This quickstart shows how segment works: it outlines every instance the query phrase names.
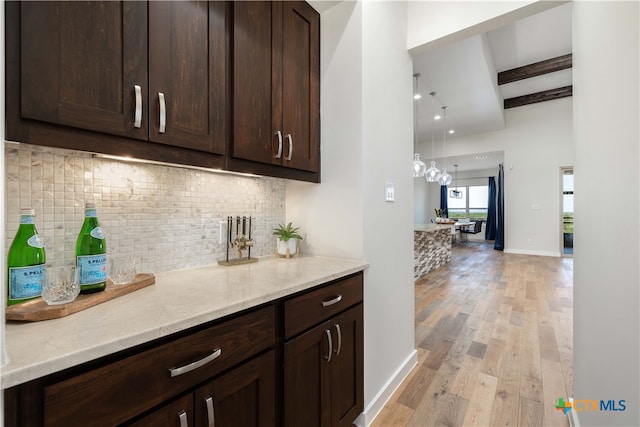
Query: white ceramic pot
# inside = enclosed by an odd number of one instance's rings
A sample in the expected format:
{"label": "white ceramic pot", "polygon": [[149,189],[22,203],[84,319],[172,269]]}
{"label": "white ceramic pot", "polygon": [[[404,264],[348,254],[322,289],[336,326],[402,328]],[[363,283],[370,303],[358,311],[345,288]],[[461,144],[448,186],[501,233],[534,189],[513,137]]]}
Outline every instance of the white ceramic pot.
{"label": "white ceramic pot", "polygon": [[277,239],[277,251],[279,255],[287,256],[287,250],[289,251],[289,255],[292,256],[296,254],[298,239],[292,238],[284,242],[283,240]]}

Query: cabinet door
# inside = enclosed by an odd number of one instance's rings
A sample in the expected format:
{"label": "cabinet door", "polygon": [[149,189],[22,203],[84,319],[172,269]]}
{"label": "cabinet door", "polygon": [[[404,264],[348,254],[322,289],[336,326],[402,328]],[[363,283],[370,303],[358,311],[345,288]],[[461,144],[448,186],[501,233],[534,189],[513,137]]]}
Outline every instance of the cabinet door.
{"label": "cabinet door", "polygon": [[282,164],[282,145],[278,143],[283,139],[281,119],[281,72],[282,6],[281,2],[243,1],[233,3],[233,153],[233,157],[270,164]]}
{"label": "cabinet door", "polygon": [[149,139],[154,142],[215,153],[223,153],[226,135],[225,112],[227,74],[226,69],[226,3],[201,1],[149,2],[149,76],[150,122]]}
{"label": "cabinet door", "polygon": [[320,44],[319,39],[319,14],[305,2],[284,2],[283,10],[282,51],[283,64],[282,69],[282,124],[284,135],[283,157],[285,166],[315,172],[319,171],[320,117],[319,74],[320,70],[319,61]]}
{"label": "cabinet door", "polygon": [[174,427],[186,427],[193,426],[194,419],[193,406],[193,395],[190,393],[167,404],[154,411],[135,422],[126,425],[130,427],[155,427],[159,426]]}
{"label": "cabinet door", "polygon": [[[77,2],[21,2],[21,117],[29,119],[146,140],[147,136],[147,123],[144,114],[140,116],[140,123],[134,123],[137,103],[144,111],[148,105],[146,93],[147,87],[147,2]],[[136,85],[140,88],[136,102]]]}
{"label": "cabinet door", "polygon": [[331,324],[327,321],[284,344],[284,425],[288,427],[299,427],[330,426],[331,421],[330,404],[330,365],[333,358]]}
{"label": "cabinet door", "polygon": [[274,396],[275,382],[275,360],[274,351],[271,351],[235,369],[223,376],[196,390],[195,395],[196,426],[208,427],[213,425],[241,427],[275,426],[275,400]]}
{"label": "cabinet door", "polygon": [[332,427],[341,426],[351,426],[357,417],[363,410],[364,405],[363,398],[363,314],[362,303],[335,317],[332,321],[332,331],[334,335],[334,353],[331,363],[331,423]]}
{"label": "cabinet door", "polygon": [[312,172],[319,172],[319,14],[305,2],[249,2],[234,2],[233,53],[233,70],[234,74],[233,93],[233,157],[265,163],[280,165]]}

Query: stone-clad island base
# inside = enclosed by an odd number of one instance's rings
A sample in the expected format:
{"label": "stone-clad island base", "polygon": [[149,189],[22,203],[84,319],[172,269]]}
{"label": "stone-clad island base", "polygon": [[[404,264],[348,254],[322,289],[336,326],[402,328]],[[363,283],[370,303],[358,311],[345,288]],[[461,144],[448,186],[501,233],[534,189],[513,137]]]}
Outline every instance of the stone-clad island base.
{"label": "stone-clad island base", "polygon": [[414,281],[425,275],[430,271],[439,267],[447,263],[451,260],[451,253],[452,231],[453,226],[449,225],[427,224],[423,224],[414,226]]}

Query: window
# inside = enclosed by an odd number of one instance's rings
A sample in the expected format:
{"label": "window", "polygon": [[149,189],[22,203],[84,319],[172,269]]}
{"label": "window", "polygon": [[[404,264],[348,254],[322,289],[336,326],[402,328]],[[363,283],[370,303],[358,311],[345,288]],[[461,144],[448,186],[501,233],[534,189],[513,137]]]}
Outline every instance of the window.
{"label": "window", "polygon": [[[486,220],[488,207],[488,185],[482,186],[466,186],[450,187],[448,194],[448,212],[450,218],[459,218],[482,219]],[[458,198],[450,191],[455,188],[461,193],[462,197]]]}

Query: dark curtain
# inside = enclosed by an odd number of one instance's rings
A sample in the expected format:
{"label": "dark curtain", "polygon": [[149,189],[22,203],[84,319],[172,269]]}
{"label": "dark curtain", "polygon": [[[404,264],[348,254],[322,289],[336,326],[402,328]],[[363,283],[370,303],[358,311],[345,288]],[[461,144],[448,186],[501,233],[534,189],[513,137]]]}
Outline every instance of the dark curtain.
{"label": "dark curtain", "polygon": [[495,240],[496,230],[496,186],[495,177],[488,177],[488,207],[487,220],[485,232],[485,240]]}
{"label": "dark curtain", "polygon": [[440,208],[443,212],[443,217],[448,217],[448,203],[447,186],[445,185],[441,185],[440,190]]}
{"label": "dark curtain", "polygon": [[503,164],[499,164],[499,170],[497,186],[496,215],[496,232],[494,246],[494,250],[504,250],[504,175]]}

